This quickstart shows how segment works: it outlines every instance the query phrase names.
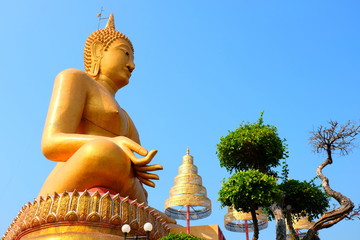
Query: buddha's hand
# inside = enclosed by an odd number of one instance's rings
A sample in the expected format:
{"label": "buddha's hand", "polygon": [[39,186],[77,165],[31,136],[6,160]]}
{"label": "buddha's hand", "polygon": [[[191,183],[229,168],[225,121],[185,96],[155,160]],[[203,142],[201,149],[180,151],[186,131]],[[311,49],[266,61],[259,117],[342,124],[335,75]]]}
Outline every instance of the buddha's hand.
{"label": "buddha's hand", "polygon": [[[115,137],[113,141],[119,146],[130,159],[134,166],[134,171],[137,178],[144,184],[155,188],[155,183],[149,179],[159,180],[158,174],[149,173],[149,171],[153,171],[162,170],[163,168],[160,164],[150,165],[146,164],[150,163],[157,152],[157,150],[152,150],[149,152],[143,147],[129,138],[122,136],[118,136],[120,137]],[[143,158],[139,158],[135,156],[134,152],[145,157]]]}

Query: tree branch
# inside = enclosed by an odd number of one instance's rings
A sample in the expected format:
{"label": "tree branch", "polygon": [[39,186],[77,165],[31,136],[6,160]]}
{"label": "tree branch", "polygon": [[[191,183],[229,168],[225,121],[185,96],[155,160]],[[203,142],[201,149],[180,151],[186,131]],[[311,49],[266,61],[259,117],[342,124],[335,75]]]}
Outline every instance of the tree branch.
{"label": "tree branch", "polygon": [[347,215],[345,219],[348,220],[360,220],[360,203],[357,208],[353,209],[352,212],[351,212]]}
{"label": "tree branch", "polygon": [[[276,223],[276,240],[286,240],[286,228],[284,212],[282,208],[279,204],[275,203],[273,203],[270,208],[274,215]],[[283,197],[282,198],[283,200]],[[282,206],[282,203],[281,204]]]}
{"label": "tree branch", "polygon": [[259,231],[258,222],[257,218],[256,211],[254,208],[251,208],[251,212],[250,210],[252,218],[254,227],[254,232],[252,240],[258,240],[259,236]]}
{"label": "tree branch", "polygon": [[339,208],[331,210],[323,214],[320,218],[309,230],[303,240],[309,240],[313,239],[318,230],[325,228],[329,228],[343,219],[353,210],[354,206],[352,201],[341,193],[334,190],[330,187],[329,180],[322,172],[325,167],[333,162],[332,155],[335,151],[339,151],[341,155],[347,155],[354,146],[353,142],[355,138],[360,132],[360,125],[349,121],[344,125],[340,125],[335,121],[328,121],[330,127],[326,128],[321,126],[315,131],[312,132],[312,136],[310,139],[310,143],[314,146],[314,151],[319,153],[325,151],[327,155],[326,160],[318,166],[316,173],[321,180],[323,189],[340,204]]}
{"label": "tree branch", "polygon": [[299,237],[296,232],[293,226],[293,223],[291,213],[289,209],[286,212],[286,219],[287,225],[289,229],[293,239],[296,240],[300,240]]}

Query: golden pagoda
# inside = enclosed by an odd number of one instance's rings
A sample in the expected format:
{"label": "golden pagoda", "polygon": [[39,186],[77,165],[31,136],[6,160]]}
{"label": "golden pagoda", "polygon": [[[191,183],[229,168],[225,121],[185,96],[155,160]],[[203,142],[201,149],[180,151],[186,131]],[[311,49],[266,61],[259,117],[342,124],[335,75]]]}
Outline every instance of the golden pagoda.
{"label": "golden pagoda", "polygon": [[178,175],[174,179],[174,186],[170,190],[170,196],[165,202],[165,213],[170,217],[176,219],[187,220],[187,231],[189,234],[190,228],[190,220],[194,220],[201,219],[207,217],[211,214],[211,202],[209,198],[207,198],[207,193],[206,189],[202,184],[202,178],[198,174],[198,168],[194,165],[193,156],[190,155],[190,151],[191,150],[187,149],[186,154],[182,158],[182,163],[178,169]]}
{"label": "golden pagoda", "polygon": [[294,229],[299,230],[303,229],[307,229],[311,228],[314,223],[315,222],[311,222],[308,220],[308,216],[304,216],[306,217],[300,217],[299,219],[295,220],[295,222],[293,224]]}
{"label": "golden pagoda", "polygon": [[[245,232],[246,234],[246,239],[249,239],[248,233],[254,231],[254,226],[252,221],[252,217],[250,212],[248,213],[240,211],[237,211],[229,207],[228,208],[228,212],[224,217],[224,224],[226,229],[233,232]],[[268,227],[268,219],[266,215],[261,210],[257,210],[256,213],[257,213],[257,217],[259,230],[262,230]]]}
{"label": "golden pagoda", "polygon": [[[293,227],[296,233],[300,239],[304,237],[305,236],[308,229],[311,228],[314,223],[309,221],[308,216],[304,216],[297,218],[293,218]],[[290,240],[292,240],[291,233],[288,233],[287,235],[287,239]],[[287,229],[288,231],[288,227],[287,225]]]}

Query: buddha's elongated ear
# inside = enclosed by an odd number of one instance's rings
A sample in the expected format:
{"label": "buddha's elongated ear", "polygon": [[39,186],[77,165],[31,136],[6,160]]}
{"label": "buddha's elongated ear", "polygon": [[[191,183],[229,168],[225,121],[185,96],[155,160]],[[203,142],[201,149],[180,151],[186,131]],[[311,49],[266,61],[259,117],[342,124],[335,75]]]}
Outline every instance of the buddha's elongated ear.
{"label": "buddha's elongated ear", "polygon": [[100,64],[102,56],[103,48],[103,43],[99,42],[100,41],[96,41],[92,44],[91,49],[91,65],[90,70],[88,73],[90,76],[95,77],[99,74],[100,68]]}

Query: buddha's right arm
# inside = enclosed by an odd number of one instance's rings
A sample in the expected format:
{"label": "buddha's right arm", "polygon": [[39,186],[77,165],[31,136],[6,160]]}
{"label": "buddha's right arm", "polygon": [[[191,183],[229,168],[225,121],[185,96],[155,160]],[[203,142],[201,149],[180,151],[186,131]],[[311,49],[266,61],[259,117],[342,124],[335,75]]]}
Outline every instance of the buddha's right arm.
{"label": "buddha's right arm", "polygon": [[[58,133],[48,137],[43,135],[42,146],[42,150],[44,155],[49,159],[54,161],[65,162],[78,150],[85,144],[91,141],[99,139],[110,141],[116,144],[128,157],[136,167],[140,169],[143,167],[145,167],[143,171],[153,171],[162,169],[162,167],[156,166],[147,166],[151,161],[157,152],[156,150],[152,150],[149,152],[143,147],[134,141],[124,136],[110,137],[98,136],[94,135],[78,134]],[[134,152],[145,157],[143,158],[139,158],[135,156]]]}
{"label": "buddha's right arm", "polygon": [[42,150],[44,155],[49,159],[55,161],[66,161],[81,147],[88,142],[98,138],[99,136],[80,134],[76,133],[81,120],[84,107],[86,103],[88,88],[88,76],[82,71],[75,69],[67,69],[58,74],[55,80],[53,91],[44,128],[42,139]]}
{"label": "buddha's right arm", "polygon": [[84,145],[89,142],[101,138],[105,139],[106,137],[90,135],[82,134],[60,133],[50,135],[46,136],[43,135],[41,147],[43,152],[44,156],[50,160],[54,161],[63,162],[67,161],[72,155]]}

